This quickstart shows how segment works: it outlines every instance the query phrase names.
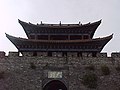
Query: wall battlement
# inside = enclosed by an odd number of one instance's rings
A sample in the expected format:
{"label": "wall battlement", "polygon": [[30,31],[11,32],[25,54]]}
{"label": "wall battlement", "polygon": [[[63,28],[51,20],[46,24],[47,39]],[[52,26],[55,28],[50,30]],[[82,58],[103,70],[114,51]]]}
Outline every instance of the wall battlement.
{"label": "wall battlement", "polygon": [[5,56],[5,52],[4,51],[0,51],[0,58],[4,58]]}
{"label": "wall battlement", "polygon": [[52,53],[52,56],[48,56],[46,52],[38,53],[37,52],[37,56],[33,56],[33,53],[29,52],[25,53],[25,51],[22,56],[18,53],[20,52],[9,52],[8,56],[5,56],[5,52],[0,52],[0,63],[4,61],[4,64],[9,61],[10,62],[14,64],[15,63],[24,63],[22,62],[27,63],[33,62],[37,63],[38,62],[42,64],[45,63],[47,63],[52,64],[50,63],[59,64],[67,64],[65,63],[69,64],[84,65],[105,65],[103,64],[110,66],[114,65],[118,66],[120,63],[120,53],[112,53],[110,58],[109,56],[108,58],[107,53],[97,53],[96,56],[93,56],[92,53],[82,53],[82,56],[77,56],[77,53],[67,53],[67,56],[62,56],[62,53],[58,52],[60,53],[56,52]]}
{"label": "wall battlement", "polygon": [[109,56],[108,58],[107,53],[97,53],[96,56],[93,56],[92,53],[82,53],[82,56],[77,56],[77,53],[67,53],[67,56],[62,56],[62,53],[58,52],[56,52],[52,53],[52,56],[47,56],[49,55],[45,52],[39,53],[37,53],[37,56],[34,56],[32,52],[24,52],[23,55],[19,55],[21,54],[18,52],[9,52],[8,56],[5,55],[5,52],[0,52],[0,63],[4,61],[4,64],[9,61],[10,62],[14,63],[12,64],[17,63],[23,63],[38,62],[42,64],[45,63],[50,63],[61,64],[65,64],[65,63],[69,64],[73,63],[71,64],[82,65],[90,65],[88,64],[97,65],[103,65],[105,64],[109,66],[113,65],[117,65],[120,64],[120,53],[112,53],[110,58]]}
{"label": "wall battlement", "polygon": [[[36,54],[32,52],[23,52],[21,56],[19,52],[9,52],[8,57],[42,57],[40,56],[47,57],[48,55],[48,53],[46,52],[37,52]],[[96,53],[96,55],[93,55],[93,53],[82,53],[78,56],[78,54],[74,52],[69,52],[67,53],[66,53],[66,57],[96,57],[99,58],[104,57],[102,58],[107,57],[108,57],[107,53],[103,53],[105,52],[101,53]],[[51,57],[65,57],[65,56],[62,56],[64,55],[60,52],[52,52]],[[120,52],[112,52],[110,57],[115,58],[120,58]],[[7,54],[3,51],[0,51],[0,58],[4,58],[6,55]]]}

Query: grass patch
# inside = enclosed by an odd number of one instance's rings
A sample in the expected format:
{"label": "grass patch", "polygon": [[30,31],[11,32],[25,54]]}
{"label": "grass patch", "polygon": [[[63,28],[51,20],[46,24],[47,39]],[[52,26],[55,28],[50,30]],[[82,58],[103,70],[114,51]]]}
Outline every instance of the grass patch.
{"label": "grass patch", "polygon": [[120,72],[120,66],[117,66],[115,69]]}
{"label": "grass patch", "polygon": [[89,74],[84,75],[82,79],[82,83],[89,88],[96,88],[97,86],[97,76],[95,74],[91,73]]}
{"label": "grass patch", "polygon": [[30,68],[32,69],[36,69],[36,65],[34,63],[30,63]]}
{"label": "grass patch", "polygon": [[105,66],[101,66],[101,70],[103,75],[109,75],[110,74],[110,70],[108,66],[104,65]]}

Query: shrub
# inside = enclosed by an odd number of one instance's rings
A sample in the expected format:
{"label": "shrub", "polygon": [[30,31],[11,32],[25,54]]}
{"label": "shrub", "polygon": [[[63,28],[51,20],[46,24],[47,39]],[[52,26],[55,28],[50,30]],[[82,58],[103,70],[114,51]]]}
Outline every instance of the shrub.
{"label": "shrub", "polygon": [[85,69],[89,70],[93,70],[94,72],[95,68],[94,65],[88,65],[90,66],[86,66]]}
{"label": "shrub", "polygon": [[34,63],[30,63],[30,68],[32,69],[36,69],[36,67]]}
{"label": "shrub", "polygon": [[108,67],[105,65],[101,67],[102,74],[105,75],[109,75],[110,74],[110,70],[109,67]]}
{"label": "shrub", "polygon": [[92,74],[87,74],[83,76],[82,81],[83,84],[89,88],[96,88],[97,86],[97,76],[96,75],[91,73]]}

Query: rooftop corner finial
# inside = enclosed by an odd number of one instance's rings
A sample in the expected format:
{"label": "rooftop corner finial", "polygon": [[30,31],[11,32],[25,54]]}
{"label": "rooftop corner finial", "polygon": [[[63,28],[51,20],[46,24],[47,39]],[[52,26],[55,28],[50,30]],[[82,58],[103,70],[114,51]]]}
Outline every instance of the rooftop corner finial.
{"label": "rooftop corner finial", "polygon": [[18,20],[19,24],[21,20],[19,18]]}
{"label": "rooftop corner finial", "polygon": [[102,20],[102,19],[100,19],[99,21],[101,24]]}
{"label": "rooftop corner finial", "polygon": [[113,38],[113,34],[112,32],[112,36]]}

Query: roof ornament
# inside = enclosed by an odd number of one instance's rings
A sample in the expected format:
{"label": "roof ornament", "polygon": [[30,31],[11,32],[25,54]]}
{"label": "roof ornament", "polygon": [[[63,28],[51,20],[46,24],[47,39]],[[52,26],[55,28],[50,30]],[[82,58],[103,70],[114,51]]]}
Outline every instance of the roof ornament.
{"label": "roof ornament", "polygon": [[41,24],[44,24],[42,22],[41,20]]}
{"label": "roof ornament", "polygon": [[60,22],[60,27],[61,25],[61,20]]}
{"label": "roof ornament", "polygon": [[83,25],[82,24],[79,20],[79,25]]}

